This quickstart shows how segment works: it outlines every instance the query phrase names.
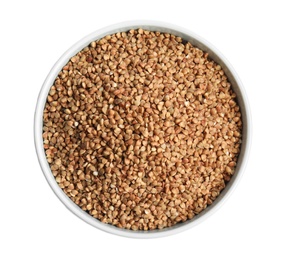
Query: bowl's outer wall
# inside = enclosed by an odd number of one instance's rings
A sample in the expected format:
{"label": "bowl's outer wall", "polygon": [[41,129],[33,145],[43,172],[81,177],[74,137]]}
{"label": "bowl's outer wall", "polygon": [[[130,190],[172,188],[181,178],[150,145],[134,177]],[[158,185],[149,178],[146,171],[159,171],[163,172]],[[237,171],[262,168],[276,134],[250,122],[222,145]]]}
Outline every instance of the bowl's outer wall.
{"label": "bowl's outer wall", "polygon": [[[62,56],[56,63],[48,75],[43,85],[38,98],[35,114],[34,130],[35,144],[39,162],[43,172],[49,184],[54,192],[67,208],[80,218],[93,226],[107,232],[122,236],[134,238],[152,238],[161,237],[177,233],[185,230],[194,226],[208,217],[219,208],[234,189],[243,173],[247,163],[251,142],[251,117],[249,105],[244,88],[239,78],[233,68],[223,55],[213,46],[208,42],[192,32],[186,29],[170,24],[154,21],[133,21],[129,22],[125,22],[113,25],[97,31],[87,36],[78,42],[62,55]],[[215,201],[201,213],[192,219],[169,228],[151,231],[133,231],[121,229],[111,225],[105,224],[94,218],[77,206],[62,190],[58,185],[51,171],[45,155],[42,136],[43,124],[42,116],[48,93],[56,77],[63,67],[71,58],[85,47],[91,42],[102,38],[107,35],[139,28],[172,34],[180,37],[189,42],[193,45],[209,53],[209,57],[219,64],[226,74],[232,86],[233,91],[236,93],[242,116],[243,124],[243,133],[241,149],[234,175],[221,193]]]}

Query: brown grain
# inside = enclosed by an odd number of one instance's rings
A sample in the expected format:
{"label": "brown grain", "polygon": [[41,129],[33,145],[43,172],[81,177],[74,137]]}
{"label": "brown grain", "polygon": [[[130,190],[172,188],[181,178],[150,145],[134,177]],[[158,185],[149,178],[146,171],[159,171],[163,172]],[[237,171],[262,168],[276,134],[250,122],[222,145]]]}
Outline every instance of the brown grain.
{"label": "brown grain", "polygon": [[188,43],[183,43],[181,38],[166,33],[152,32],[139,29],[107,36],[92,43],[70,59],[59,74],[50,90],[43,115],[43,141],[47,159],[57,182],[64,191],[76,204],[95,218],[118,227],[135,230],[163,229],[192,218],[213,202],[233,175],[240,150],[242,122],[240,110],[236,101],[236,96],[221,67],[209,58],[208,54]]}

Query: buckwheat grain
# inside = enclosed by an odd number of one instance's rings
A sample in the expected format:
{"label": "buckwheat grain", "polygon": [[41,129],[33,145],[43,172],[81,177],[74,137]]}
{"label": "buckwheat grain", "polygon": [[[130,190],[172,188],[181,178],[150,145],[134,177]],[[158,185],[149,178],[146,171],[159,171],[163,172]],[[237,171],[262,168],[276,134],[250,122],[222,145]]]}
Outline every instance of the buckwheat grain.
{"label": "buckwheat grain", "polygon": [[70,199],[89,214],[103,222],[122,228],[137,230],[163,229],[192,218],[213,202],[233,175],[240,150],[242,128],[241,113],[230,84],[220,65],[208,58],[208,54],[173,35],[139,29],[107,36],[92,43],[78,53],[63,67],[50,90],[43,114],[43,143],[47,159],[56,181]]}

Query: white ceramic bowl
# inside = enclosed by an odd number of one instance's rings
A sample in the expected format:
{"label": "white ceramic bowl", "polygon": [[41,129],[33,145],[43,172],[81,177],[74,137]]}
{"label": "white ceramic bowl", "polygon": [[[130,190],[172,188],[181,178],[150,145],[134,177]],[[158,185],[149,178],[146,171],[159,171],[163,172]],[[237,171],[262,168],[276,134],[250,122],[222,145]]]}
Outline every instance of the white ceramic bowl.
{"label": "white ceramic bowl", "polygon": [[[38,98],[35,114],[34,131],[35,144],[39,162],[43,172],[49,184],[54,192],[67,208],[77,216],[91,225],[107,232],[122,236],[134,238],[154,238],[161,237],[177,233],[193,227],[207,218],[212,214],[223,204],[233,191],[243,173],[247,163],[251,142],[251,118],[250,109],[244,88],[239,78],[233,68],[223,55],[211,44],[189,30],[167,23],[151,21],[132,21],[115,24],[92,33],[76,43],[61,56],[49,73],[43,85]],[[94,218],[77,206],[62,190],[58,185],[51,171],[44,152],[42,134],[43,121],[42,120],[43,112],[49,90],[58,74],[62,68],[69,60],[73,56],[85,47],[91,42],[111,34],[138,28],[174,34],[181,37],[185,40],[191,42],[192,44],[209,53],[209,57],[221,65],[227,76],[232,86],[233,91],[237,94],[237,99],[241,110],[243,123],[243,137],[240,155],[238,161],[234,175],[216,200],[203,211],[192,219],[183,223],[177,224],[169,228],[165,228],[161,230],[147,231],[134,231],[122,229],[108,224],[105,224]]]}

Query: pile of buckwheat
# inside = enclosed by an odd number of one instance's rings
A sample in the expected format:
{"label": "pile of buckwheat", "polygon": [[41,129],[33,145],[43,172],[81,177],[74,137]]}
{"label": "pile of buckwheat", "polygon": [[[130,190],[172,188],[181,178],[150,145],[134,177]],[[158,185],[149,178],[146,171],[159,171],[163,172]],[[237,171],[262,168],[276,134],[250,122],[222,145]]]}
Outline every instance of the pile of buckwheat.
{"label": "pile of buckwheat", "polygon": [[60,72],[49,92],[43,115],[43,139],[47,160],[58,184],[72,201],[95,218],[118,227],[135,230],[146,230],[161,229],[192,218],[213,202],[233,175],[240,149],[242,124],[240,110],[229,82],[220,66],[208,58],[208,54],[177,37],[171,34],[155,32],[139,29],[107,36],[92,43],[70,59]]}

